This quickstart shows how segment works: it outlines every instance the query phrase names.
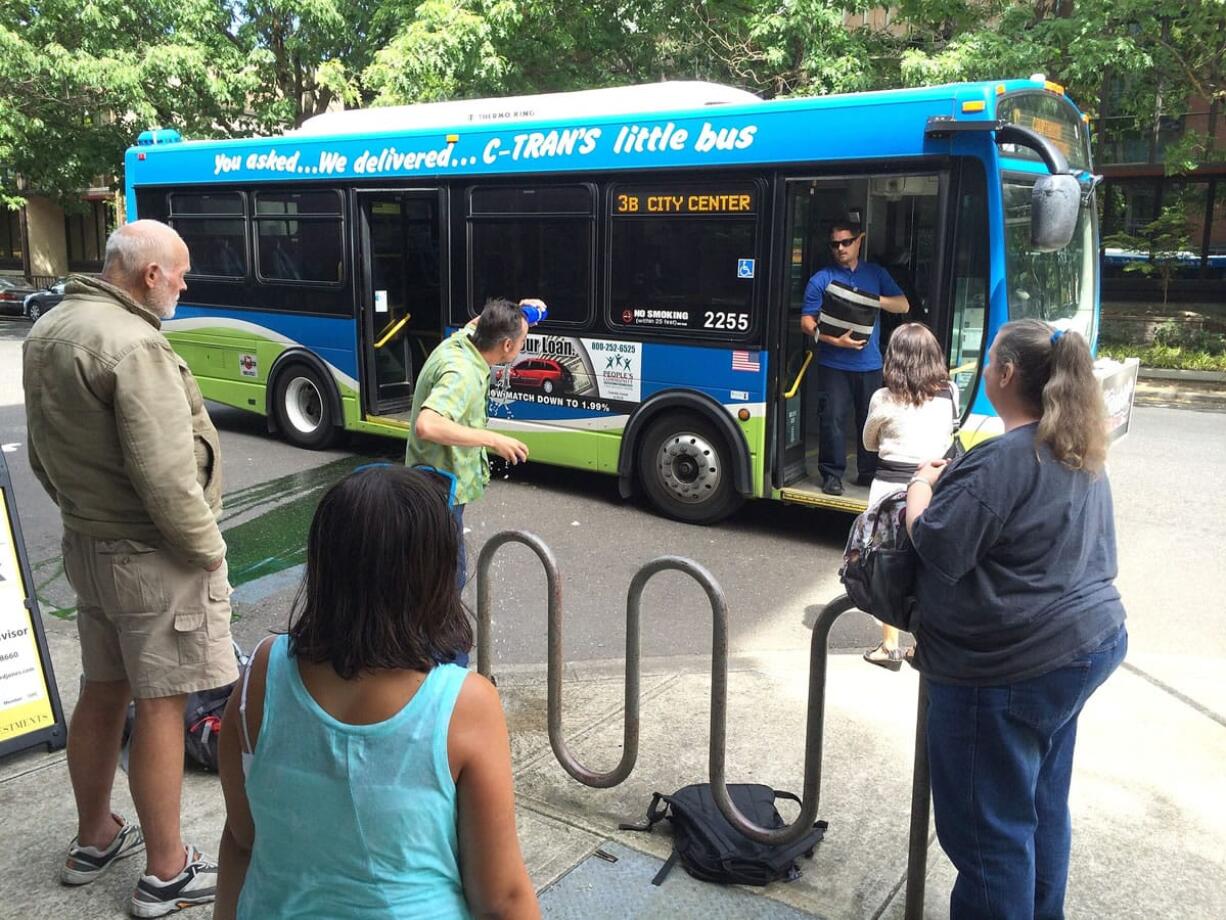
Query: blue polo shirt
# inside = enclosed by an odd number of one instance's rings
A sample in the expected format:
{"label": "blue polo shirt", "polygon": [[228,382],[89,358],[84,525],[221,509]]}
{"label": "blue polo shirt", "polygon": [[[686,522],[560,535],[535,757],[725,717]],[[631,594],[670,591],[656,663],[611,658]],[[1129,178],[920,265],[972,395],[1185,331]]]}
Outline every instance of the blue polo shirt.
{"label": "blue polo shirt", "polygon": [[[903,293],[888,272],[878,265],[860,260],[853,271],[838,265],[827,266],[813,275],[806,286],[802,315],[816,316],[820,313],[825,289],[831,281],[837,281],[864,293],[882,296],[897,296]],[[863,372],[881,369],[883,363],[880,342],[880,322],[878,317],[869,340],[863,349],[848,349],[817,342],[817,360],[820,365],[843,370]]]}

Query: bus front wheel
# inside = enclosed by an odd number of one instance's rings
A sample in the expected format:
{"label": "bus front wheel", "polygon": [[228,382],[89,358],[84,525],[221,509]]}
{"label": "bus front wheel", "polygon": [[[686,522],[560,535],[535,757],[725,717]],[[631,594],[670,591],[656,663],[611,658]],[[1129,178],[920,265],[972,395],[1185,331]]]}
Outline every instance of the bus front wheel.
{"label": "bus front wheel", "polygon": [[274,391],[273,412],[279,429],[288,441],[296,446],[309,449],[323,449],[335,442],[338,433],[326,384],[315,370],[304,364],[292,364],[278,375]]}
{"label": "bus front wheel", "polygon": [[668,413],[651,422],[644,433],[639,453],[639,476],[644,490],[654,506],[665,515],[687,523],[710,524],[725,518],[740,506],[742,498],[735,489],[730,453],[723,438],[711,423],[697,415],[685,413]]}

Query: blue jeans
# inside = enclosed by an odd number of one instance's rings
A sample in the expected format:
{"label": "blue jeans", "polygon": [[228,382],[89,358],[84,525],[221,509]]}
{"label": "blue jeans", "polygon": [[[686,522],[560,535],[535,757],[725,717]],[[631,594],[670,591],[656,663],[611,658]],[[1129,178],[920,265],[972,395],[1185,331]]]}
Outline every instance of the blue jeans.
{"label": "blue jeans", "polygon": [[842,480],[846,470],[846,425],[850,414],[854,419],[857,462],[857,477],[868,483],[876,471],[877,455],[864,449],[862,433],[868,413],[869,402],[874,392],[882,386],[882,371],[850,371],[817,365],[817,388],[819,419],[819,470],[823,479],[831,476]]}
{"label": "blue jeans", "polygon": [[1122,626],[1095,650],[1055,671],[1006,686],[980,687],[944,684],[927,680],[929,703],[927,725],[934,813],[939,842],[958,871],[950,902],[950,920],[1057,920],[1062,919],[1071,841],[1071,825],[1068,802],[1078,717],[1086,701],[1125,658],[1128,634]]}

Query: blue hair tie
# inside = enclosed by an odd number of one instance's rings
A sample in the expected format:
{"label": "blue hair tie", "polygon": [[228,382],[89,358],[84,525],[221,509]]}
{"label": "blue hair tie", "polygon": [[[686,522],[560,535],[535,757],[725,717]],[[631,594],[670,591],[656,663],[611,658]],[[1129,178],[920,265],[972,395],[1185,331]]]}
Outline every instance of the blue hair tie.
{"label": "blue hair tie", "polygon": [[1065,331],[1060,329],[1054,329],[1050,337],[1050,342],[1052,346],[1055,346],[1056,344],[1065,333]]}

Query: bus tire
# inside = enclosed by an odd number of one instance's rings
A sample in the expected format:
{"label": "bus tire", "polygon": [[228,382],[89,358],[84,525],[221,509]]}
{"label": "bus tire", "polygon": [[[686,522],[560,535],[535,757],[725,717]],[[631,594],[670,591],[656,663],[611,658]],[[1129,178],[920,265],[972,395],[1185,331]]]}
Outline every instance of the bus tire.
{"label": "bus tire", "polygon": [[339,432],[333,415],[327,385],[316,370],[303,363],[292,363],[281,370],[276,379],[272,409],[278,427],[285,439],[295,446],[315,450],[327,448],[335,442]]}
{"label": "bus tire", "polygon": [[642,437],[638,457],[640,482],[651,503],[664,515],[683,522],[704,525],[720,521],[738,509],[744,500],[735,487],[730,451],[722,436],[711,422],[694,413],[666,412],[649,423]]}

